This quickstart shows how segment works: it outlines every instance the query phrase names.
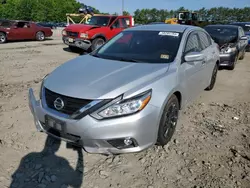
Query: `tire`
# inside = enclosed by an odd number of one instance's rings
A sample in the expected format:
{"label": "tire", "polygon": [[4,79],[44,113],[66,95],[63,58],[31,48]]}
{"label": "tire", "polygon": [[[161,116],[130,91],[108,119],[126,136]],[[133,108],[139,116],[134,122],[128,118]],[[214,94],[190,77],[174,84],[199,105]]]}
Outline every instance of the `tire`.
{"label": "tire", "polygon": [[230,71],[231,70],[234,70],[235,68],[235,66],[237,62],[238,58],[238,53],[235,57],[235,59],[232,65],[228,67]]}
{"label": "tire", "polygon": [[40,31],[39,30],[36,34],[36,40],[39,41],[44,41],[45,40],[45,36],[44,32]]}
{"label": "tire", "polygon": [[5,43],[7,42],[7,38],[5,33],[1,32],[0,33],[0,44]]}
{"label": "tire", "polygon": [[241,57],[240,56],[239,60],[243,60],[245,58],[245,54],[246,50],[244,50]]}
{"label": "tire", "polygon": [[[171,139],[175,131],[177,125],[179,113],[179,102],[176,96],[177,95],[172,95],[168,101],[165,107],[161,118],[158,132],[157,145],[163,146],[167,144]],[[169,121],[173,120],[172,121],[172,122]]]}
{"label": "tire", "polygon": [[91,48],[91,51],[93,51],[97,49],[106,42],[105,41],[105,40],[101,38],[97,38],[93,40]]}
{"label": "tire", "polygon": [[218,71],[218,65],[216,64],[213,70],[213,72],[211,76],[210,85],[204,90],[208,91],[211,91],[213,89],[216,82],[217,75]]}

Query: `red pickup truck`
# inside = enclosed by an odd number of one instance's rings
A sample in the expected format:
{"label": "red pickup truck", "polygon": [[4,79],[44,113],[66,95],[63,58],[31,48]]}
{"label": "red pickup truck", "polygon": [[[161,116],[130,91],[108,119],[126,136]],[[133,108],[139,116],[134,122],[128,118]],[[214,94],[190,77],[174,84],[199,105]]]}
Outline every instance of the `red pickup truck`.
{"label": "red pickup truck", "polygon": [[0,20],[0,44],[8,41],[15,40],[36,40],[41,41],[45,40],[46,37],[51,37],[53,33],[51,29],[46,27],[43,27],[33,22],[28,21],[8,20]]}
{"label": "red pickup truck", "polygon": [[132,16],[124,16],[104,15],[93,15],[87,22],[83,24],[74,24],[70,25],[63,30],[62,33],[62,39],[65,44],[69,46],[69,48],[73,51],[78,48],[85,50],[88,50],[92,51],[96,49],[102,45],[107,41],[119,33],[124,29],[125,29],[134,25],[134,21]]}

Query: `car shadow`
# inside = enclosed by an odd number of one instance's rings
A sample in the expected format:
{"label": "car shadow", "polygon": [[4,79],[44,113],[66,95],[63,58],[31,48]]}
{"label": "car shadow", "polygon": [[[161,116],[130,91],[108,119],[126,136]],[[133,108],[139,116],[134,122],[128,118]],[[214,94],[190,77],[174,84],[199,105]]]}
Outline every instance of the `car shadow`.
{"label": "car shadow", "polygon": [[55,40],[52,38],[47,38],[43,41],[31,40],[16,40],[6,41],[8,42],[3,44],[13,43],[17,43],[28,42],[42,42]]}
{"label": "car shadow", "polygon": [[88,54],[88,52],[84,51],[85,50],[77,49],[73,51],[69,49],[71,48],[66,47],[62,49],[65,51],[71,53],[79,54],[79,56]]}
{"label": "car shadow", "polygon": [[10,188],[37,188],[35,187],[44,188],[57,188],[63,187],[67,188],[69,186],[73,188],[80,188],[83,181],[83,157],[82,148],[78,148],[74,146],[68,147],[74,150],[78,153],[78,157],[75,169],[72,168],[69,163],[66,159],[55,154],[60,147],[61,141],[48,136],[45,143],[44,149],[40,152],[36,152],[30,153],[23,157],[17,170],[13,173]]}

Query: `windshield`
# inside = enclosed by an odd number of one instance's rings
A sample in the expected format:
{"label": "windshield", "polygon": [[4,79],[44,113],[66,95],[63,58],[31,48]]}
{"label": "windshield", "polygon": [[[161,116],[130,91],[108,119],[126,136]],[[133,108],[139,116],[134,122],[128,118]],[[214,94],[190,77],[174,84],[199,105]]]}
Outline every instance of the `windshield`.
{"label": "windshield", "polygon": [[84,23],[87,25],[91,25],[104,26],[108,26],[110,18],[111,17],[105,16],[94,16],[90,18]]}
{"label": "windshield", "polygon": [[219,44],[228,43],[233,43],[237,41],[238,37],[238,28],[221,27],[205,27],[205,29],[211,36],[215,41],[215,42]]}
{"label": "windshield", "polygon": [[132,62],[137,62],[158,63],[167,63],[172,62],[175,58],[178,50],[182,35],[182,33],[173,32],[157,31],[123,31],[101,47],[96,51],[93,52],[92,55],[102,58]]}

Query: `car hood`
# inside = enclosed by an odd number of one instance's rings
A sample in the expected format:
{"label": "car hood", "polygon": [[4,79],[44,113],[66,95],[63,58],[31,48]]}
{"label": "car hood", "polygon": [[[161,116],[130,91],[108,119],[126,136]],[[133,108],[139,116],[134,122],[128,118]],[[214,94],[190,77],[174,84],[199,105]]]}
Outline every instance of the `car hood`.
{"label": "car hood", "polygon": [[95,28],[99,28],[100,26],[91,25],[79,24],[73,24],[68,26],[64,29],[66,30],[69,31],[78,31],[76,32],[82,31],[82,32],[90,30]]}
{"label": "car hood", "polygon": [[90,55],[85,55],[76,58],[62,65],[56,69],[46,78],[44,82],[44,86],[48,89],[54,92],[64,95],[77,98],[90,99],[103,99],[114,98],[122,94],[131,89],[135,89],[137,87],[147,83],[165,74],[169,68],[169,64],[136,63],[119,61],[97,58]]}

